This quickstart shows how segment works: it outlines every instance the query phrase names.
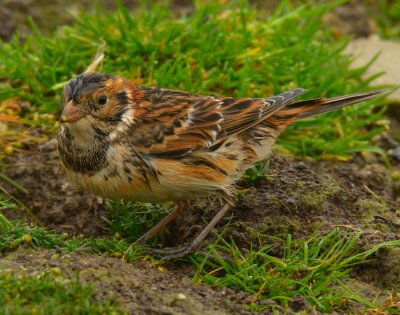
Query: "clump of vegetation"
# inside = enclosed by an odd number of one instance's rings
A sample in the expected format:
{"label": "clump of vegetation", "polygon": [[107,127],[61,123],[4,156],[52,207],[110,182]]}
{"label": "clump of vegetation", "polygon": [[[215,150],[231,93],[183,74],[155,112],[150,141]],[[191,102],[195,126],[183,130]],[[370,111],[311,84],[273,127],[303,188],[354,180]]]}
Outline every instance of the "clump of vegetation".
{"label": "clump of vegetation", "polygon": [[115,238],[95,238],[91,237],[87,238],[70,237],[66,234],[61,234],[46,230],[36,226],[31,226],[15,221],[8,220],[4,215],[0,213],[0,253],[16,250],[19,246],[26,246],[36,248],[56,249],[63,253],[78,251],[89,251],[104,254],[109,256],[120,257],[124,256],[128,260],[134,260],[144,256],[144,251],[141,245],[128,243],[126,239]]}
{"label": "clump of vegetation", "polygon": [[246,181],[249,186],[253,185],[258,181],[268,176],[267,173],[269,167],[270,161],[268,160],[269,161],[259,163],[255,165],[250,169],[249,169],[243,177]]}
{"label": "clump of vegetation", "polygon": [[[198,271],[193,279],[194,283],[205,282],[221,287],[233,287],[244,291],[250,295],[251,308],[256,311],[261,311],[273,308],[273,304],[264,302],[271,299],[284,307],[289,307],[295,298],[301,296],[306,300],[303,311],[310,311],[315,308],[323,312],[331,312],[337,309],[343,309],[347,302],[351,300],[357,301],[366,308],[378,308],[379,305],[353,292],[351,287],[345,284],[353,267],[363,263],[380,249],[386,246],[400,246],[400,240],[381,243],[364,252],[358,251],[357,242],[361,236],[360,232],[352,235],[336,229],[325,235],[316,234],[306,240],[296,241],[292,240],[290,234],[284,244],[284,257],[276,257],[269,254],[272,246],[266,246],[258,250],[254,250],[244,253],[232,242],[228,242],[221,237],[210,248],[208,256],[202,259],[196,259],[198,266]],[[384,310],[390,314],[395,314],[396,310],[392,305]],[[208,258],[212,255],[213,259]],[[224,258],[228,255],[229,259]]]}
{"label": "clump of vegetation", "polygon": [[400,40],[400,2],[395,0],[383,0],[372,2],[364,0],[366,8],[369,14],[374,20],[378,28],[380,35],[384,38],[389,39]]}
{"label": "clump of vegetation", "polygon": [[72,275],[71,277],[63,275],[59,268],[53,268],[51,271],[35,274],[7,271],[0,271],[0,308],[3,314],[122,314],[122,307],[115,301],[110,300],[102,301],[97,301],[95,289],[89,284],[81,282],[78,274]]}
{"label": "clump of vegetation", "polygon": [[[290,1],[283,1],[273,15],[264,16],[242,1],[202,3],[198,2],[193,14],[176,18],[165,5],[152,5],[150,9],[144,5],[139,12],[132,13],[121,5],[115,13],[98,9],[95,14],[84,14],[72,27],[62,27],[51,37],[43,37],[32,23],[34,35],[27,38],[22,45],[17,35],[10,43],[0,42],[0,49],[0,102],[15,97],[30,102],[24,121],[33,124],[32,112],[59,112],[61,88],[68,79],[84,71],[98,53],[105,53],[104,63],[100,70],[121,75],[139,84],[153,85],[196,92],[202,94],[263,97],[298,87],[308,88],[307,98],[335,95],[368,90],[368,85],[375,77],[365,80],[360,79],[368,67],[350,70],[352,57],[343,53],[347,43],[347,39],[335,40],[330,29],[323,25],[322,14],[345,1],[340,0],[318,5],[306,4],[294,7],[290,5]],[[350,152],[377,149],[369,145],[368,140],[380,132],[380,127],[367,132],[365,128],[382,116],[380,111],[373,113],[372,108],[380,101],[373,101],[364,104],[302,122],[290,128],[281,143],[292,152],[315,156],[326,154],[345,155]]]}
{"label": "clump of vegetation", "polygon": [[128,242],[133,242],[136,240],[164,217],[167,213],[168,208],[171,208],[172,204],[170,206],[166,205],[135,202],[119,200],[107,200],[108,217],[103,218],[108,224],[109,231],[118,238],[124,238]]}

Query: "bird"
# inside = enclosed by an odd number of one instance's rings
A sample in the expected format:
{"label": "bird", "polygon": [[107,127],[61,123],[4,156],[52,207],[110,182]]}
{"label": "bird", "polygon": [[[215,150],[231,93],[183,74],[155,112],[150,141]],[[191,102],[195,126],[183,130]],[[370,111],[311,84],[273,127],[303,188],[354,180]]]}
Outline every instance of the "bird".
{"label": "bird", "polygon": [[188,206],[188,201],[199,196],[218,194],[225,203],[204,229],[187,245],[173,248],[153,249],[154,253],[166,259],[178,258],[195,252],[218,222],[234,207],[236,202],[235,183],[253,165],[268,158],[271,153],[271,147],[286,128],[297,121],[377,97],[386,91],[372,91],[329,98],[320,98],[296,101],[307,90],[298,88],[265,98],[242,98],[209,96],[163,88],[138,85],[120,76],[96,72],[82,73],[71,79],[64,87],[62,95],[62,109],[58,139],[58,149],[61,159],[61,167],[69,180],[74,186],[102,197],[152,203],[174,201],[178,206],[137,241],[143,245],[167,225],[183,213]]}

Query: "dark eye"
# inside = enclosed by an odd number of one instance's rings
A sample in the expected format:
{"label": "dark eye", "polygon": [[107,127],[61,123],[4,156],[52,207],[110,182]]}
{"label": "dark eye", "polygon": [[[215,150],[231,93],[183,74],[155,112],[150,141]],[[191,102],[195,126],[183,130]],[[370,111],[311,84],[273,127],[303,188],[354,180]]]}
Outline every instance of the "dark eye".
{"label": "dark eye", "polygon": [[100,105],[104,105],[106,104],[108,99],[107,96],[103,95],[101,95],[98,99],[98,104]]}

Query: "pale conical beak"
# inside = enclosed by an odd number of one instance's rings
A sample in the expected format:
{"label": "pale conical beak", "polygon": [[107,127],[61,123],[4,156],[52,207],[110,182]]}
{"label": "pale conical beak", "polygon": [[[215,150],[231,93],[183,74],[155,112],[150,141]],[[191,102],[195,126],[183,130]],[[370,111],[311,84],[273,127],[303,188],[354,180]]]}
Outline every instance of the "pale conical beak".
{"label": "pale conical beak", "polygon": [[61,114],[60,119],[61,122],[74,122],[82,118],[83,117],[83,113],[78,109],[78,107],[73,104],[72,100],[65,105],[65,106]]}

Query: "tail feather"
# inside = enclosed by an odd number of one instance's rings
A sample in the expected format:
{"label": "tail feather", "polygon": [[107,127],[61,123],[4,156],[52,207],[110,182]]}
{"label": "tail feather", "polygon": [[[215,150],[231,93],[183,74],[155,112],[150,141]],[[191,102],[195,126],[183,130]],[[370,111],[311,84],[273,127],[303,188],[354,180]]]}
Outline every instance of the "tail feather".
{"label": "tail feather", "polygon": [[281,110],[287,115],[293,115],[297,121],[298,120],[318,115],[322,113],[333,111],[341,108],[347,106],[371,99],[376,97],[387,92],[388,91],[370,91],[372,92],[357,93],[341,96],[330,98],[321,98],[301,101],[287,105]]}

